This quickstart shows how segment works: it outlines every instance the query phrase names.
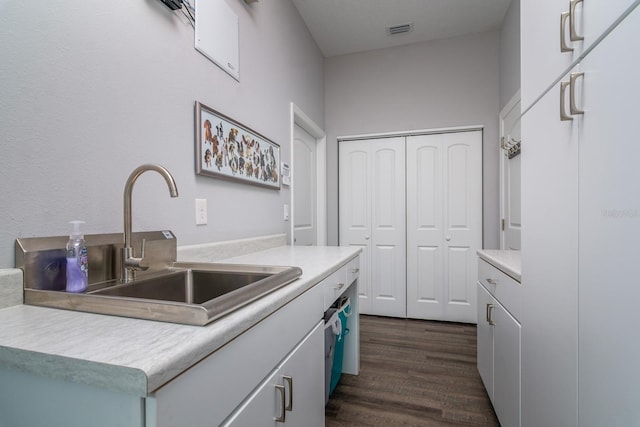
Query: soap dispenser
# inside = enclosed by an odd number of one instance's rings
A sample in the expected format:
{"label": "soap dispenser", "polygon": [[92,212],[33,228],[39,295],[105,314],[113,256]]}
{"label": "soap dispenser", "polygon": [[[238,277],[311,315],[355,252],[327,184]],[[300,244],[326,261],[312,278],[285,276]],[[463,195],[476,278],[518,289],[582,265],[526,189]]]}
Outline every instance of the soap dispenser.
{"label": "soap dispenser", "polygon": [[86,291],[88,284],[88,262],[87,249],[83,234],[80,230],[80,225],[85,223],[82,221],[69,221],[73,225],[73,229],[66,247],[66,258],[67,262],[66,269],[66,292],[78,293]]}

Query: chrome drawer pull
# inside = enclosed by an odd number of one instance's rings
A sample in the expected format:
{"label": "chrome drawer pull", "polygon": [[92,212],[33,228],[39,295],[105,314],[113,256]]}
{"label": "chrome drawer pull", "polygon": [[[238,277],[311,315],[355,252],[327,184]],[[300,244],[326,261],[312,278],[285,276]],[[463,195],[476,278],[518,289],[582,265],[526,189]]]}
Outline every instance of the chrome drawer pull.
{"label": "chrome drawer pull", "polygon": [[584,114],[583,110],[577,108],[576,104],[575,93],[575,83],[577,79],[584,76],[584,72],[580,72],[576,73],[571,73],[570,78],[570,88],[569,86],[570,94],[570,111],[572,115],[579,114]]}
{"label": "chrome drawer pull", "polygon": [[276,389],[280,392],[281,398],[281,405],[282,411],[280,417],[276,418],[273,419],[277,422],[279,422],[284,423],[285,421],[286,414],[285,409],[286,406],[285,401],[286,403],[285,394],[285,387],[282,385],[275,385]]}
{"label": "chrome drawer pull", "polygon": [[345,285],[344,283],[340,283],[333,287],[334,290],[338,290],[342,289]]}
{"label": "chrome drawer pull", "polygon": [[561,52],[569,52],[573,51],[573,48],[568,46],[565,39],[566,29],[566,23],[570,16],[570,12],[564,12],[561,14],[560,35],[560,48]]}
{"label": "chrome drawer pull", "polygon": [[289,402],[286,407],[285,410],[290,411],[292,411],[293,407],[293,380],[291,376],[283,376],[283,378],[287,383],[289,387]]}
{"label": "chrome drawer pull", "polygon": [[494,308],[494,305],[492,304],[486,304],[486,320],[490,326],[495,326],[496,324],[492,318],[492,312]]}
{"label": "chrome drawer pull", "polygon": [[570,14],[569,12],[570,18],[569,17],[570,26],[569,24],[570,30],[570,40],[575,41],[579,41],[584,40],[584,37],[577,34],[576,29],[575,20],[576,22],[575,11],[577,4],[582,3],[583,0],[571,0],[570,5]]}
{"label": "chrome drawer pull", "polygon": [[574,118],[566,114],[565,109],[565,95],[566,89],[570,84],[570,82],[566,82],[562,81],[560,85],[560,120],[563,121],[572,121],[573,119]]}
{"label": "chrome drawer pull", "polygon": [[494,285],[498,284],[496,283],[498,282],[494,279],[488,278],[486,280],[489,284]]}

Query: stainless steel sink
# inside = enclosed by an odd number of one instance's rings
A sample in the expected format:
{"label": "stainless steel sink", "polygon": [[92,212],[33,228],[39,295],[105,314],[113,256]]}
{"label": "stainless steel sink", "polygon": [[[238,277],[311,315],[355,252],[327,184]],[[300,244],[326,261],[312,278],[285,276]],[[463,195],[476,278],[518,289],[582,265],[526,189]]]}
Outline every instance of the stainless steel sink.
{"label": "stainless steel sink", "polygon": [[286,267],[249,265],[194,263],[176,263],[167,270],[123,284],[113,281],[101,283],[85,294],[73,294],[64,292],[37,290],[30,290],[24,293],[30,304],[105,314],[194,325],[205,325],[250,303],[282,287],[295,280],[303,273],[299,267]]}
{"label": "stainless steel sink", "polygon": [[144,260],[145,268],[129,276],[130,281],[124,283],[118,275],[122,270],[123,260],[117,255],[123,252],[122,234],[84,235],[88,247],[89,265],[89,292],[78,294],[65,292],[66,278],[65,273],[66,254],[64,248],[69,236],[59,236],[39,238],[21,238],[16,241],[16,266],[24,270],[24,304],[193,325],[205,325],[270,293],[297,279],[302,273],[301,268],[254,265],[176,262],[177,248],[175,235],[167,230],[132,234],[132,244],[137,247],[146,246]]}

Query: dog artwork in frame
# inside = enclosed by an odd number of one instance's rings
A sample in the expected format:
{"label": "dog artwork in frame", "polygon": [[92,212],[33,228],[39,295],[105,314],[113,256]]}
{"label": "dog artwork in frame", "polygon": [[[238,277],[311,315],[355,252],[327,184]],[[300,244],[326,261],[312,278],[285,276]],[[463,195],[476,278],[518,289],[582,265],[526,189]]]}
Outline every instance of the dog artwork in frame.
{"label": "dog artwork in frame", "polygon": [[279,173],[280,157],[280,146],[257,132],[201,103],[196,100],[195,105],[195,132],[196,174],[250,184],[279,190],[281,186],[281,178]]}

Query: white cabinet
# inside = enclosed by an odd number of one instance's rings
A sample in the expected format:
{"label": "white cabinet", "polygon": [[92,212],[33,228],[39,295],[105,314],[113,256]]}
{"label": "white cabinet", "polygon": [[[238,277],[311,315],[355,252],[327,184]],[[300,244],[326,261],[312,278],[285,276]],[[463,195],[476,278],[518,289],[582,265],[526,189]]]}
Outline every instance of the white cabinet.
{"label": "white cabinet", "polygon": [[579,426],[640,426],[640,397],[638,393],[640,349],[638,338],[640,288],[638,284],[640,276],[640,260],[638,248],[640,241],[640,148],[637,125],[640,95],[640,56],[637,51],[640,40],[640,8],[636,8],[580,65],[584,75],[584,119],[580,138],[579,241],[579,369]]}
{"label": "white cabinet", "polygon": [[[640,36],[639,2],[584,0],[579,18],[585,38],[577,64],[563,76],[561,71],[546,84],[558,81],[548,92],[534,93],[536,79],[544,72],[542,46],[536,46],[536,20],[544,10],[539,2],[522,2],[523,100],[526,87],[530,101],[543,95],[522,118],[522,206],[523,210],[522,269],[523,300],[522,315],[522,426],[558,425],[567,426],[635,425],[640,422],[636,389],[640,373],[631,369],[640,356],[640,350],[631,337],[637,335],[631,326],[640,322],[640,317],[635,315],[640,294],[634,285],[640,273],[637,260],[632,258],[640,234],[637,159],[640,154],[634,125],[640,91],[636,79],[640,66],[635,46]],[[571,114],[570,101],[573,88],[575,108],[584,110],[584,114]],[[573,120],[560,122],[559,109],[563,109]],[[616,28],[607,28],[620,17],[624,17]],[[566,98],[560,108],[563,85]],[[624,11],[632,2],[635,9]]]}
{"label": "white cabinet", "polygon": [[[634,0],[537,0],[533,2],[523,1],[521,5],[521,38],[522,104],[526,109],[560,76],[566,72],[573,62],[577,61],[602,34],[633,4]],[[573,21],[576,36],[583,37],[583,40],[571,40],[570,27]],[[561,51],[562,36],[566,47],[574,50]],[[561,23],[564,19],[566,30],[561,34]],[[575,12],[570,15],[571,9]]]}
{"label": "white cabinet", "polygon": [[316,404],[324,398],[324,368],[323,359],[316,356],[324,353],[323,322],[321,321],[286,358],[273,374],[269,376],[236,412],[222,425],[238,427],[252,426],[256,427],[284,425],[317,427],[324,426],[324,406]]}
{"label": "white cabinet", "polygon": [[[218,425],[229,416],[282,361],[317,324],[323,317],[323,287],[316,285],[214,353],[179,376],[147,398],[147,427],[171,427],[181,425],[197,425],[201,426]],[[314,358],[309,359],[309,370],[315,370],[312,375],[318,375],[318,387],[322,392],[318,400],[308,403],[322,410],[324,403],[324,367],[319,364],[323,359],[321,349],[315,359],[319,363],[314,363]]]}
{"label": "white cabinet", "polygon": [[522,316],[522,420],[524,426],[558,425],[576,426],[577,357],[578,249],[578,128],[581,118],[577,117],[574,121],[560,121],[558,116],[559,84],[555,89],[547,93],[522,119],[523,148],[522,153],[522,214],[523,218],[522,241],[522,286],[524,306]]}
{"label": "white cabinet", "polygon": [[501,425],[510,427],[520,426],[520,345],[521,325],[510,310],[519,310],[520,292],[521,285],[484,261],[480,259],[478,271],[478,327],[477,331],[478,363],[478,369]]}

